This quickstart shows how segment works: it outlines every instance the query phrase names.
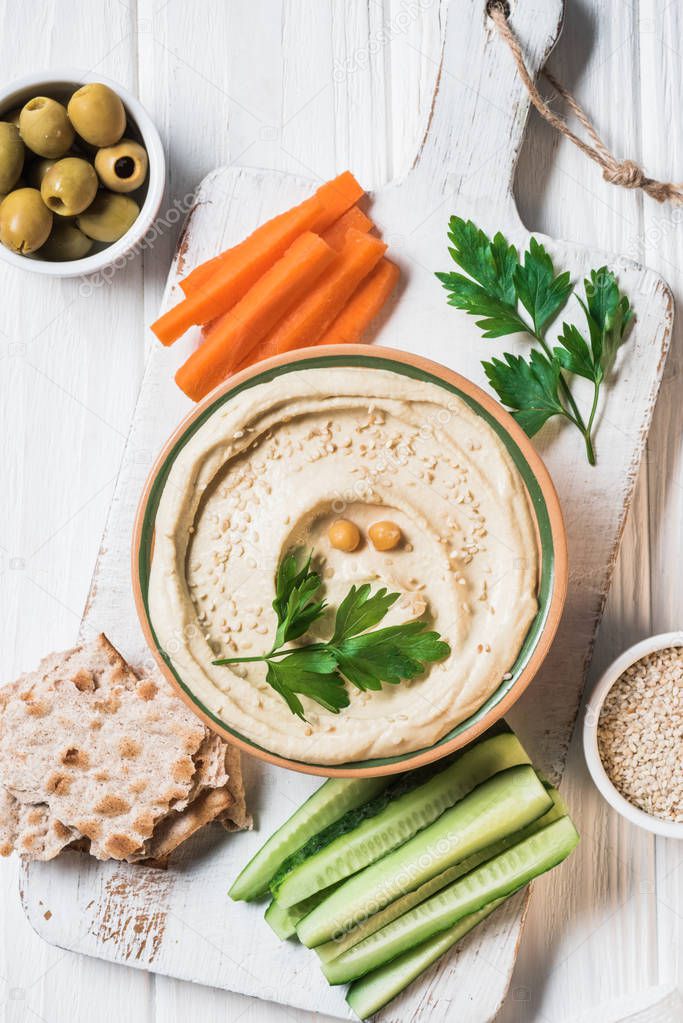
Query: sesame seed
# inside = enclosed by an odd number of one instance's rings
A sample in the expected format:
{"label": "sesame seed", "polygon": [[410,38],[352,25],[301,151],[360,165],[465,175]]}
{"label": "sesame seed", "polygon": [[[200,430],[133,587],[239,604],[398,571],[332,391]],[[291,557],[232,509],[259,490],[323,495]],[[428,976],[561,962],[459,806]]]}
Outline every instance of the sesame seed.
{"label": "sesame seed", "polygon": [[604,702],[598,723],[598,747],[604,767],[614,785],[627,800],[643,811],[658,818],[683,823],[683,776],[680,765],[683,754],[683,648],[670,648],[648,655],[627,669],[613,685]]}

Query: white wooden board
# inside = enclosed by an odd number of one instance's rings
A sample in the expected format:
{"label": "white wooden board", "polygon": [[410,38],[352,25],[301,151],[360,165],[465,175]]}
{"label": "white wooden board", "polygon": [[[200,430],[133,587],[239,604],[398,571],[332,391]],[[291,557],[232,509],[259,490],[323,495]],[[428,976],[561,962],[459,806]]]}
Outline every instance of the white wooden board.
{"label": "white wooden board", "polygon": [[[75,855],[27,870],[23,897],[33,926],[51,942],[108,959],[343,1017],[347,1014],[342,995],[326,986],[312,957],[289,945],[279,946],[253,907],[233,907],[225,894],[228,881],[262,839],[316,785],[310,779],[257,766],[251,772],[250,789],[262,833],[228,838],[211,831],[192,844],[168,873],[141,875],[127,868],[95,864]],[[378,340],[437,359],[482,383],[481,358],[511,344],[484,343],[470,321],[447,307],[432,270],[448,267],[444,230],[449,212],[471,217],[490,230],[501,228],[519,245],[527,240],[511,196],[511,183],[527,107],[510,58],[489,32],[478,4],[454,0],[448,23],[439,88],[423,148],[409,176],[372,196],[372,213],[404,271],[405,286]],[[569,431],[546,431],[539,442],[561,494],[570,533],[571,587],[566,616],[548,662],[511,719],[542,767],[555,775],[561,770],[590,646],[602,606],[661,374],[670,328],[670,295],[658,277],[630,263],[565,244],[547,241],[558,262],[579,276],[606,261],[615,267],[636,308],[639,320],[620,358],[598,434],[599,469],[587,468],[577,438]],[[172,373],[193,342],[191,338],[169,351],[156,349],[149,360],[111,511],[83,630],[102,630],[140,667],[148,659],[132,609],[128,564],[131,523],[142,484],[157,451],[188,405],[172,383]],[[457,956],[448,958],[385,1013],[385,1019],[406,1019],[427,1006],[436,1022],[466,1011],[473,1023],[491,1019],[505,994],[522,924],[521,899],[472,936]],[[308,194],[313,184],[287,175],[231,168],[219,170],[205,179],[180,252],[181,263],[190,266],[241,237],[258,223]],[[514,23],[535,68],[544,60],[559,30],[560,2],[519,0]],[[44,919],[44,906],[51,907],[50,927]]]}

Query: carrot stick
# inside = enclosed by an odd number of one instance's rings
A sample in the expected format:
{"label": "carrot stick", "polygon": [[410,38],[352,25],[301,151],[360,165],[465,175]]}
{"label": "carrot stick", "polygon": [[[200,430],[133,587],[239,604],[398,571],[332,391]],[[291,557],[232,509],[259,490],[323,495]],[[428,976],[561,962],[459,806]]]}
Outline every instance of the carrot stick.
{"label": "carrot stick", "polygon": [[337,317],[361,281],[371,272],[382,257],[388,247],[377,238],[349,229],[342,252],[305,298],[289,312],[275,328],[239,365],[240,369],[256,361],[300,347],[314,345]]}
{"label": "carrot stick", "polygon": [[[329,182],[322,185],[310,199],[264,224],[240,244],[229,249],[210,260],[201,264],[179,283],[186,296],[194,295],[222,265],[233,265],[244,257],[244,248],[255,244],[259,248],[268,245],[278,221],[288,217],[294,217],[297,212],[315,199],[319,205],[319,213],[303,230],[311,229],[319,233],[323,232],[359,199],[364,193],[360,185],[349,171],[345,171]],[[273,256],[272,263],[282,254],[283,249]]]}
{"label": "carrot stick", "polygon": [[322,210],[321,201],[315,195],[307,202],[265,224],[232,251],[235,255],[233,259],[222,264],[202,287],[163,315],[151,326],[161,343],[168,345],[178,339],[191,325],[204,323],[222,314],[235,305],[302,233],[309,230],[319,220]]}
{"label": "carrot stick", "polygon": [[[325,231],[320,234],[323,240],[338,252],[342,249],[345,237],[349,229],[353,228],[363,233],[369,233],[375,226],[371,219],[357,206],[353,206],[340,217]],[[216,324],[221,317],[212,320],[203,326],[202,331],[203,340],[210,337]],[[221,258],[216,257],[211,262],[215,262]],[[224,317],[229,314],[225,313]]]}
{"label": "carrot stick", "polygon": [[320,276],[338,256],[319,236],[311,232],[306,232],[294,241],[287,251],[270,269],[266,271],[239,302],[226,314],[220,317],[212,327],[206,340],[190,357],[178,371],[175,378],[178,385],[190,398],[197,401],[228,376],[231,371],[292,307],[306,295]]}
{"label": "carrot stick", "polygon": [[181,289],[187,297],[196,292],[213,274],[220,264],[221,259],[228,253],[224,252],[198,265],[184,278],[179,283]]}
{"label": "carrot stick", "polygon": [[328,228],[320,235],[336,251],[342,249],[347,231],[352,228],[363,233],[369,233],[374,227],[372,220],[357,206],[352,206]]}
{"label": "carrot stick", "polygon": [[350,171],[345,171],[336,177],[320,186],[315,194],[323,204],[323,212],[314,228],[318,233],[324,231],[348,209],[362,198],[364,191],[354,176]]}
{"label": "carrot stick", "polygon": [[318,341],[318,345],[325,345],[361,342],[364,331],[380,311],[397,283],[400,272],[396,265],[384,257],[369,276],[359,285],[347,304],[328,329]]}

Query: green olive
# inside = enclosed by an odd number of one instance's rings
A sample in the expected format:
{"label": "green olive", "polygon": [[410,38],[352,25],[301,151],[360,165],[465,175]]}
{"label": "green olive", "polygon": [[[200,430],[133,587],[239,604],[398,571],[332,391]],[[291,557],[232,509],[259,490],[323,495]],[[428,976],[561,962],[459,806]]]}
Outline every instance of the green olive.
{"label": "green olive", "polygon": [[60,262],[80,259],[86,256],[92,247],[93,241],[89,238],[72,223],[64,220],[56,219],[49,237],[40,250],[40,256],[46,260]]}
{"label": "green olive", "polygon": [[90,206],[97,192],[98,186],[97,176],[91,164],[80,158],[68,157],[54,163],[45,173],[40,188],[42,199],[51,211],[61,216],[73,216],[81,213]]}
{"label": "green olive", "polygon": [[28,183],[26,182],[22,176],[20,177],[9,192],[5,193],[0,193],[0,202],[9,194],[14,191],[28,187]]}
{"label": "green olive", "polygon": [[147,174],[148,164],[147,154],[144,148],[133,140],[124,138],[117,145],[99,149],[95,157],[95,168],[103,185],[117,193],[127,193],[135,190],[143,184]]}
{"label": "green olive", "polygon": [[8,248],[20,254],[27,254],[35,251],[43,245],[49,236],[53,220],[51,212],[45,205],[38,190],[29,188],[22,188],[9,193],[0,205],[0,242]]}
{"label": "green olive", "polygon": [[114,242],[123,236],[133,224],[139,213],[139,208],[136,202],[127,196],[104,191],[100,191],[88,209],[78,217],[77,222],[80,229],[89,237],[96,241],[105,242]]}
{"label": "green olive", "polygon": [[40,189],[44,177],[47,172],[57,161],[53,159],[41,158],[36,158],[26,164],[24,170],[24,175],[30,187]]}
{"label": "green olive", "polygon": [[53,99],[45,97],[34,97],[22,108],[19,124],[20,135],[27,147],[39,156],[55,159],[65,155],[71,147],[75,136],[64,106]]}
{"label": "green olive", "polygon": [[77,133],[87,142],[98,147],[112,146],[122,137],[126,124],[126,114],[120,98],[108,86],[98,83],[88,83],[73,94],[68,104],[68,116]]}
{"label": "green olive", "polygon": [[14,187],[20,176],[23,166],[25,151],[17,127],[9,122],[0,122],[0,193],[7,193]]}

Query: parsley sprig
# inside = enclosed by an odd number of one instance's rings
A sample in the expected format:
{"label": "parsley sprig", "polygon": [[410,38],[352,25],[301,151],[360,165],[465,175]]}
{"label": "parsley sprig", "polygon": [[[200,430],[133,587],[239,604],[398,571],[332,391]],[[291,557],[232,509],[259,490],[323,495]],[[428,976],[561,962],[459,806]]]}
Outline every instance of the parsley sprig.
{"label": "parsley sprig", "polygon": [[[449,222],[450,255],[465,274],[454,272],[435,274],[449,293],[448,304],[482,318],[476,321],[486,339],[521,333],[526,334],[539,345],[526,357],[508,353],[482,363],[490,384],[528,435],[532,436],[551,418],[558,415],[570,420],[583,436],[589,464],[596,464],[592,435],[602,384],[610,370],[633,315],[627,297],[621,293],[614,274],[606,267],[591,271],[584,283],[584,297],[576,296],[584,314],[588,330],[588,340],[577,326],[565,322],[553,348],[546,333],[574,290],[569,272],[555,273],[552,258],[533,236],[522,258],[499,231],[492,240],[472,222],[453,216]],[[592,405],[586,417],[580,412],[565,373],[583,377],[593,383]]]}
{"label": "parsley sprig", "polygon": [[350,704],[345,679],[360,690],[380,690],[383,684],[395,685],[422,674],[427,664],[443,659],[450,651],[449,645],[434,631],[428,631],[425,622],[417,621],[376,629],[400,594],[381,588],[372,593],[369,584],[353,585],[336,611],[333,633],[329,641],[290,647],[289,643],[303,636],[317,620],[325,614],[327,603],[318,597],[322,582],[317,572],[311,568],[312,554],[308,556],[299,568],[296,552],[291,552],[281,561],[276,578],[276,594],[272,604],[277,617],[277,628],[272,648],[266,654],[244,657],[240,656],[215,660],[216,665],[263,662],[267,665],[266,681],[284,699],[292,713],[305,720],[304,709],[299,696],[305,695],[334,714]]}

